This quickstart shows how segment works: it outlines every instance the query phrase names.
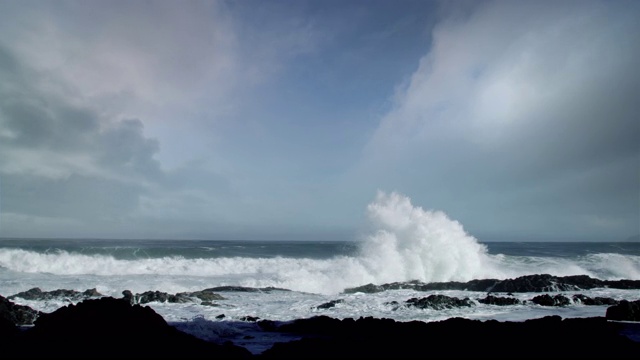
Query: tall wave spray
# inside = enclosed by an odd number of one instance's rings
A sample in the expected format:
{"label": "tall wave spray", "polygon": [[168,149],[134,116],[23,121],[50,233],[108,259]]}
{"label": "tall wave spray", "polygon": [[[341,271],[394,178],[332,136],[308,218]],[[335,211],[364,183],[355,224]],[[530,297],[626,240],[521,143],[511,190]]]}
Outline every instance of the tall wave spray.
{"label": "tall wave spray", "polygon": [[[273,286],[311,293],[336,294],[345,289],[370,283],[379,284],[415,280],[426,282],[465,281],[490,278],[501,279],[536,273],[547,273],[559,276],[583,274],[604,279],[640,279],[640,256],[600,253],[568,258],[541,256],[490,255],[485,245],[466,233],[461,224],[447,217],[443,212],[426,210],[412,205],[410,199],[402,194],[379,192],[367,209],[373,230],[360,244],[359,251],[351,256],[342,255],[327,259],[316,259],[301,257],[193,257],[171,256],[125,259],[103,254],[84,254],[76,252],[56,251],[41,253],[24,249],[0,249],[0,284],[4,291],[24,291],[31,287],[47,287],[43,282],[50,283],[50,289],[69,288],[81,290],[97,286],[102,293],[112,293],[118,296],[126,289],[136,292],[155,290],[170,292],[193,291],[220,285],[237,285],[259,287]],[[3,270],[28,275],[18,281],[2,282]]]}
{"label": "tall wave spray", "polygon": [[388,194],[379,191],[374,202],[368,205],[368,215],[378,229],[374,234],[370,235],[362,245],[360,260],[378,282],[417,280],[426,282],[441,281],[464,281],[496,275],[495,268],[485,246],[466,233],[459,222],[449,219],[442,211],[429,211],[412,205],[408,197],[394,192]]}

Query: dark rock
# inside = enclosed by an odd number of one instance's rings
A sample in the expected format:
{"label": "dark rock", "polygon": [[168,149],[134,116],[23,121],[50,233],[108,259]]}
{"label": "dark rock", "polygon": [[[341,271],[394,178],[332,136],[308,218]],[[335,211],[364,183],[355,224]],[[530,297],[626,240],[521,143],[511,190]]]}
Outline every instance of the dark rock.
{"label": "dark rock", "polygon": [[3,316],[0,316],[0,339],[8,339],[15,338],[20,332],[19,328],[17,327],[15,323],[8,319]]}
{"label": "dark rock", "polygon": [[270,320],[259,320],[257,323],[260,328],[264,331],[269,331],[273,332],[277,330],[279,326],[279,322],[274,321]]}
{"label": "dark rock", "polygon": [[385,302],[384,305],[391,307],[391,310],[394,311],[398,310],[401,306],[401,304],[397,301],[393,300],[395,301]]}
{"label": "dark rock", "polygon": [[412,298],[406,301],[407,306],[411,306],[425,309],[428,308],[439,310],[457,307],[468,307],[476,305],[469,298],[461,299],[454,297],[450,297],[443,295],[429,295],[428,297],[422,298]]}
{"label": "dark rock", "polygon": [[232,286],[218,286],[220,287],[216,287],[203,290],[203,291],[214,292],[260,292],[261,290],[257,288],[250,287]]}
{"label": "dark rock", "polygon": [[604,287],[619,289],[640,289],[640,280],[628,280],[625,279],[621,280],[608,280],[602,281],[603,288]]}
{"label": "dark rock", "polygon": [[258,317],[248,316],[244,316],[239,318],[240,321],[255,322],[256,322],[261,319]]}
{"label": "dark rock", "polygon": [[347,294],[354,293],[362,292],[360,293],[374,293],[381,292],[387,290],[384,285],[380,286],[369,283],[369,284],[364,285],[352,288],[348,288],[343,291],[343,292]]}
{"label": "dark rock", "polygon": [[318,309],[328,309],[336,306],[336,304],[342,303],[345,301],[342,299],[336,299],[338,300],[333,300],[326,303],[321,304],[316,307]]}
{"label": "dark rock", "polygon": [[219,314],[221,315],[218,315],[214,318],[219,319],[224,319],[226,316],[223,314]]}
{"label": "dark rock", "polygon": [[72,301],[80,301],[91,298],[102,297],[103,295],[98,292],[95,288],[86,290],[83,292],[72,290],[61,289],[50,291],[43,291],[38,287],[9,296],[8,299],[21,298],[27,300],[31,300],[42,301],[60,299],[66,299]]}
{"label": "dark rock", "polygon": [[616,300],[611,298],[599,297],[591,298],[582,294],[576,294],[572,297],[574,302],[579,302],[585,305],[597,305],[595,306],[604,305],[616,305],[620,302]]}
{"label": "dark rock", "polygon": [[195,302],[197,298],[200,300],[202,305],[217,306],[211,301],[215,300],[225,300],[225,298],[218,294],[208,289],[200,291],[192,292],[184,292],[175,294],[170,294],[165,292],[155,291],[148,291],[134,295],[128,290],[123,291],[124,299],[128,301],[132,304],[144,304],[153,302],[166,303],[182,303]]}
{"label": "dark rock", "polygon": [[610,320],[627,321],[640,321],[640,300],[633,301],[621,300],[618,304],[608,307],[606,311],[606,318]]}
{"label": "dark rock", "polygon": [[226,300],[226,298],[225,298],[219,294],[216,293],[209,289],[205,289],[205,290],[193,292],[183,293],[179,293],[175,295],[177,296],[194,297],[199,299],[204,302],[211,302],[215,300]]}
{"label": "dark rock", "polygon": [[29,358],[39,357],[44,358],[84,358],[91,357],[114,358],[128,357],[157,358],[214,358],[218,357],[247,358],[252,356],[246,349],[231,345],[224,346],[210,343],[180,331],[166,323],[164,319],[150,308],[131,304],[127,300],[104,297],[99,299],[86,300],[75,305],[66,306],[48,314],[42,314],[35,322],[34,327],[25,331],[13,352],[17,356]]}
{"label": "dark rock", "polygon": [[144,304],[153,302],[166,303],[181,303],[194,302],[193,298],[183,293],[177,294],[175,295],[164,292],[156,291],[147,291],[140,294],[136,294],[134,297],[134,302],[137,304]]}
{"label": "dark rock", "polygon": [[[593,287],[593,283],[588,276],[582,277],[569,277],[561,278],[546,274],[532,275],[524,276],[513,279],[502,280],[491,287],[489,291],[494,292],[543,292],[566,291],[585,289]],[[579,284],[583,285],[584,287],[577,286]]]}
{"label": "dark rock", "polygon": [[372,293],[390,290],[405,289],[411,289],[419,291],[457,290],[512,293],[519,292],[546,292],[586,290],[596,288],[640,289],[640,280],[627,280],[605,281],[582,275],[559,277],[546,274],[534,274],[511,279],[500,280],[496,279],[483,279],[466,282],[447,282],[423,283],[418,281],[400,282],[379,285],[369,284],[357,287],[344,289],[344,293],[353,293],[357,292]]}
{"label": "dark rock", "polygon": [[543,294],[545,295],[540,295],[536,296],[532,299],[530,299],[533,303],[544,306],[566,306],[571,304],[571,300],[563,295],[559,294],[552,297],[547,294]]}
{"label": "dark rock", "polygon": [[0,297],[0,318],[5,319],[14,325],[32,325],[41,313],[38,311],[26,306],[16,304],[9,300],[1,296]]}
{"label": "dark rock", "polygon": [[486,297],[482,299],[478,299],[478,302],[485,304],[496,305],[500,306],[517,305],[522,303],[519,299],[510,297],[499,297],[491,295],[487,295]]}
{"label": "dark rock", "polygon": [[125,290],[122,292],[123,296],[123,300],[133,305],[134,303],[135,305],[135,298],[131,291],[129,290]]}
{"label": "dark rock", "polygon": [[[557,316],[519,322],[480,321],[457,318],[427,323],[418,321],[398,322],[388,319],[361,318],[339,320],[322,316],[308,319],[301,319],[279,326],[278,331],[302,336],[301,340],[276,344],[259,356],[265,358],[316,358],[320,359],[339,358],[414,358],[418,359],[433,358],[485,358],[500,359],[529,358],[533,359],[553,357],[558,358],[637,358],[640,350],[640,343],[634,342],[620,334],[621,327],[602,318],[563,319]],[[465,339],[459,343],[452,343],[452,339]],[[487,346],[497,341],[500,346]]]}

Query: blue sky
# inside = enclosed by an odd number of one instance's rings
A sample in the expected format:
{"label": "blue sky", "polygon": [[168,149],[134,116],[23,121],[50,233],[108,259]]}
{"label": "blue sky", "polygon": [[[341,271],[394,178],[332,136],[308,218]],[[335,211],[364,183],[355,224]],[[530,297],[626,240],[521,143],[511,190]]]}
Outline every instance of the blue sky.
{"label": "blue sky", "polygon": [[154,1],[0,1],[0,237],[47,237],[354,240],[371,228],[365,210],[379,191],[403,193],[415,206],[443,211],[479,240],[622,240],[640,233],[640,123],[638,119],[640,35],[640,3],[633,1]]}

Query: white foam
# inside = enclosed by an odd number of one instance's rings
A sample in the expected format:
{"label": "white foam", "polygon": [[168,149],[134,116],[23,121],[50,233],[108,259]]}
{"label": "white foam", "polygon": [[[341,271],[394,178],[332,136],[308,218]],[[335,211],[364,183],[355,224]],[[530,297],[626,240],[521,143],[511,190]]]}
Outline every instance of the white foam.
{"label": "white foam", "polygon": [[401,281],[418,280],[425,282],[444,281],[468,281],[473,279],[494,278],[502,279],[531,274],[547,273],[559,276],[583,274],[602,279],[640,279],[640,257],[615,254],[594,254],[578,258],[489,255],[486,247],[465,231],[460,223],[449,218],[443,212],[426,210],[412,205],[409,198],[397,193],[380,193],[367,209],[374,229],[361,244],[360,250],[356,256],[340,256],[328,259],[292,258],[283,257],[263,258],[234,257],[189,259],[177,256],[156,258],[118,259],[110,255],[90,255],[60,251],[41,253],[20,249],[0,248],[0,276],[10,281],[4,282],[5,290],[25,291],[31,286],[40,286],[51,283],[51,290],[62,288],[82,290],[97,287],[110,294],[118,295],[125,289],[136,291],[156,290],[169,292],[190,291],[221,285],[236,285],[256,287],[278,287],[304,292],[323,294],[337,294],[346,288],[371,283],[378,284]]}

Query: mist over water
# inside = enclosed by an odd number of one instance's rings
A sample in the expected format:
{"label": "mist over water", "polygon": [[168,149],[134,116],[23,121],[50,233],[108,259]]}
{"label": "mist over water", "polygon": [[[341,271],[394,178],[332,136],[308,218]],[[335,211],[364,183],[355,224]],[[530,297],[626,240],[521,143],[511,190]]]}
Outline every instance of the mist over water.
{"label": "mist over water", "polygon": [[134,292],[156,290],[169,292],[192,291],[214,286],[233,285],[256,287],[277,287],[303,292],[323,294],[338,294],[346,288],[372,283],[377,284],[415,280],[426,282],[464,281],[488,278],[502,279],[524,275],[546,273],[559,276],[582,274],[603,279],[640,279],[640,256],[608,253],[599,253],[568,257],[540,256],[518,256],[499,254],[489,254],[487,247],[465,232],[461,224],[440,211],[425,210],[412,204],[409,198],[401,194],[379,192],[375,200],[367,208],[372,230],[358,245],[357,249],[330,257],[318,258],[303,254],[296,256],[289,249],[286,256],[231,256],[226,253],[218,255],[214,248],[195,252],[190,247],[188,256],[184,255],[184,246],[162,250],[154,249],[155,253],[133,249],[125,257],[120,247],[115,254],[105,253],[105,247],[86,253],[62,249],[39,251],[21,248],[0,248],[0,273],[7,270],[12,272],[11,277],[19,276],[18,281],[3,284],[18,292],[34,286],[44,287],[44,283],[51,281],[51,290],[70,284],[78,290],[99,286],[104,291],[119,295],[124,284]]}

